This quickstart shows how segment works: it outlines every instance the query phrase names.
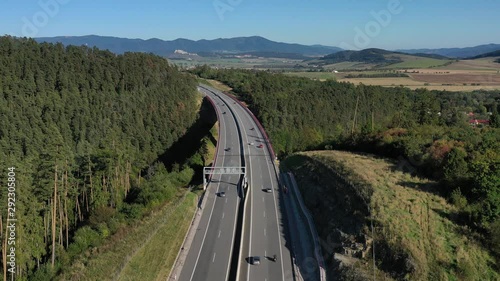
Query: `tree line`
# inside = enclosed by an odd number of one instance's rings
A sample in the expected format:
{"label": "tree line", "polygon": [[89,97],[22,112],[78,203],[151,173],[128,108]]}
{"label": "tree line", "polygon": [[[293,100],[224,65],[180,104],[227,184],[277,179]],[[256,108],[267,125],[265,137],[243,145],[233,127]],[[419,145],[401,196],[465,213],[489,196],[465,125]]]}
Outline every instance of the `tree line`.
{"label": "tree line", "polygon": [[[167,171],[164,166],[156,161],[159,156],[186,132],[196,119],[199,105],[195,79],[179,71],[162,58],[151,54],[129,53],[118,55],[95,48],[67,46],[60,44],[37,43],[33,40],[5,36],[0,38],[0,183],[0,214],[3,227],[0,238],[5,243],[7,191],[5,185],[7,178],[7,167],[16,167],[17,227],[16,280],[50,279],[76,256],[111,234],[130,219],[140,217],[146,208],[151,208],[175,197],[178,186],[188,183],[194,171],[186,167],[178,167],[172,171]],[[6,252],[6,245],[2,242],[2,258]],[[1,266],[5,271],[5,263],[0,259]]]}
{"label": "tree line", "polygon": [[[222,81],[232,88],[233,92],[245,101],[263,124],[278,155],[282,157],[296,151],[316,149],[340,149],[369,152],[402,160],[406,170],[440,181],[440,190],[436,190],[460,208],[459,220],[484,234],[487,241],[491,241],[497,256],[500,256],[499,240],[500,234],[500,119],[499,115],[500,91],[478,91],[471,93],[432,91],[425,89],[412,90],[401,87],[387,88],[329,81],[322,82],[304,78],[286,76],[281,74],[248,70],[221,69],[217,70],[202,66],[191,71],[198,76]],[[468,122],[468,118],[489,119],[491,125],[472,127]],[[467,117],[472,112],[475,117]]]}

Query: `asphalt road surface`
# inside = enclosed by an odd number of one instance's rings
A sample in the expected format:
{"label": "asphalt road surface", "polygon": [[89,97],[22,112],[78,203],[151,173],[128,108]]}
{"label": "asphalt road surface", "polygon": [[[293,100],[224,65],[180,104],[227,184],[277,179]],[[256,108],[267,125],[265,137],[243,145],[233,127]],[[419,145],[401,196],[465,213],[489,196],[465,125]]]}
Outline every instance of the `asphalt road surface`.
{"label": "asphalt road surface", "polygon": [[[265,281],[294,280],[292,260],[290,250],[290,241],[287,234],[285,212],[280,202],[280,196],[285,196],[280,189],[271,157],[265,139],[248,111],[230,97],[214,89],[203,86],[200,90],[214,101],[220,122],[218,157],[215,164],[216,167],[238,167],[245,164],[249,186],[246,201],[242,229],[242,242],[238,260],[238,280],[260,280]],[[240,177],[236,175],[214,175],[206,193],[206,202],[198,228],[178,280],[228,280],[235,237],[236,219],[238,207],[243,202],[238,193],[238,184]],[[249,264],[249,257],[258,256],[262,259],[260,265]],[[226,197],[216,196],[221,191],[225,191]],[[276,262],[270,259],[276,254]],[[241,162],[242,153],[246,163]],[[241,134],[241,141],[238,131],[238,127]],[[268,187],[271,192],[265,192]]]}
{"label": "asphalt road surface", "polygon": [[[207,189],[204,200],[207,200],[201,214],[201,219],[195,236],[193,240],[178,280],[228,280],[237,216],[237,210],[241,200],[238,194],[239,175],[213,175],[212,180]],[[236,124],[234,119],[222,101],[214,95],[208,92],[208,96],[215,102],[219,118],[220,129],[219,134],[218,155],[214,167],[237,167],[241,166],[240,142]],[[219,196],[219,192],[226,192],[224,197]]]}

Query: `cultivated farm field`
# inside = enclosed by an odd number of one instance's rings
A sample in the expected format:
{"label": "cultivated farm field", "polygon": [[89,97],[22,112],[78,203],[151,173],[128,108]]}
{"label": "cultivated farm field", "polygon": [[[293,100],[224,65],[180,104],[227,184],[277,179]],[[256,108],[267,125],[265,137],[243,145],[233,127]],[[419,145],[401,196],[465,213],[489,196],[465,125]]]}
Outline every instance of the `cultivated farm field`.
{"label": "cultivated farm field", "polygon": [[[487,59],[465,60],[460,60],[444,66],[429,68],[417,68],[409,70],[403,69],[397,69],[398,72],[405,73],[410,77],[371,78],[341,78],[352,72],[343,72],[337,75],[337,80],[357,84],[362,83],[366,85],[374,85],[390,87],[397,86],[404,86],[412,89],[421,88],[426,88],[430,90],[465,91],[472,91],[482,89],[493,90],[500,89],[500,64],[494,62],[495,58],[485,58]],[[352,74],[365,73],[363,72],[353,72]],[[404,62],[402,64],[412,63],[410,62]]]}

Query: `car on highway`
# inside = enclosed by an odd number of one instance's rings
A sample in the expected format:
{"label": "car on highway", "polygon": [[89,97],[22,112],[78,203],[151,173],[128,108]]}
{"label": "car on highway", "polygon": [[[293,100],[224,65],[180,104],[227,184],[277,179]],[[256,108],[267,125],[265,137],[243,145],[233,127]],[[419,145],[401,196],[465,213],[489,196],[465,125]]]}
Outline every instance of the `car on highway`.
{"label": "car on highway", "polygon": [[259,265],[260,263],[260,256],[253,256],[251,257],[250,258],[250,263],[253,265]]}
{"label": "car on highway", "polygon": [[254,130],[254,127],[253,127],[249,130]]}
{"label": "car on highway", "polygon": [[231,151],[231,148],[229,147],[224,150],[228,152]]}
{"label": "car on highway", "polygon": [[226,111],[224,111],[223,114],[226,114]]}
{"label": "car on highway", "polygon": [[219,197],[225,197],[226,195],[224,191],[220,191],[218,194]]}
{"label": "car on highway", "polygon": [[260,144],[256,147],[260,148],[263,148],[263,144]]}
{"label": "car on highway", "polygon": [[249,142],[251,143],[247,143],[250,145],[254,145],[254,142]]}
{"label": "car on highway", "polygon": [[272,189],[268,187],[269,188],[264,188],[263,191],[267,193],[271,193],[272,191]]}

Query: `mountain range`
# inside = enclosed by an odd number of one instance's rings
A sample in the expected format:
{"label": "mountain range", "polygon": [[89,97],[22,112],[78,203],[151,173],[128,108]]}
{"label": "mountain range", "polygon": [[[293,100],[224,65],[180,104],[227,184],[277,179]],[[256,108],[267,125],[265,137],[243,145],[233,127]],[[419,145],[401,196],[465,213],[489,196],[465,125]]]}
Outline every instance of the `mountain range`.
{"label": "mountain range", "polygon": [[[174,54],[175,50],[182,50],[189,53],[216,54],[232,54],[259,53],[265,56],[267,55],[286,54],[280,56],[291,57],[297,56],[320,57],[343,51],[343,49],[337,47],[320,45],[304,45],[291,43],[275,42],[259,36],[227,38],[222,38],[211,40],[198,40],[196,41],[182,38],[169,41],[154,38],[146,40],[93,35],[85,36],[69,36],[47,37],[34,38],[36,41],[54,43],[60,42],[64,45],[86,45],[90,47],[96,46],[101,49],[107,49],[115,53],[120,54],[126,52],[140,52],[153,53],[158,55],[167,57]],[[432,57],[444,56],[450,58],[468,58],[478,56],[490,52],[500,50],[500,44],[489,44],[472,47],[462,48],[418,49],[396,50],[399,52],[411,54],[416,54],[420,56],[425,55]]]}
{"label": "mountain range", "polygon": [[206,53],[220,53],[224,54],[231,53],[258,52],[290,53],[308,56],[321,56],[333,53],[342,50],[339,48],[320,45],[315,45],[311,46],[298,44],[285,43],[272,41],[258,36],[208,40],[201,40],[195,41],[187,39],[178,39],[170,41],[166,41],[154,38],[146,40],[140,39],[132,39],[92,35],[87,36],[68,36],[35,38],[36,41],[53,43],[60,42],[64,45],[86,45],[90,47],[96,46],[101,49],[106,49],[119,54],[126,52],[142,52],[153,53],[162,56],[167,56],[174,53],[177,50],[181,50],[191,53],[205,52]]}
{"label": "mountain range", "polygon": [[473,47],[459,48],[451,48],[429,49],[413,49],[399,50],[397,51],[412,54],[418,54],[416,53],[425,54],[432,54],[439,55],[451,58],[466,58],[475,57],[483,54],[500,50],[500,44],[484,44],[486,45],[481,45]]}

